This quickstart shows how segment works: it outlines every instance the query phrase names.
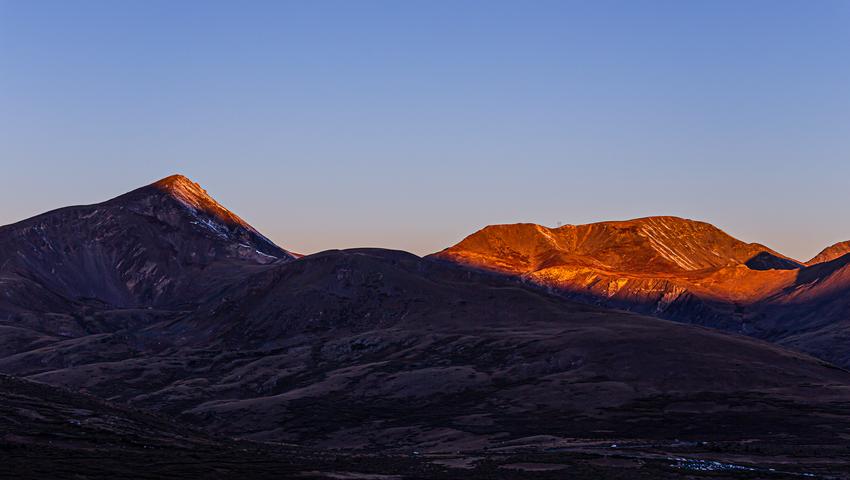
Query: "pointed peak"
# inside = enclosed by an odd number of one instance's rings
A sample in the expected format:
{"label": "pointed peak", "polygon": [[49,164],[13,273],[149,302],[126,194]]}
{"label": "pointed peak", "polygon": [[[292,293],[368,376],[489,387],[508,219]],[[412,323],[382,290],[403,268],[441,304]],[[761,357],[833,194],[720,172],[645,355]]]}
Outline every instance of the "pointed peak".
{"label": "pointed peak", "polygon": [[201,199],[207,199],[212,200],[208,193],[200,185],[184,175],[176,174],[164,178],[151,184],[151,187],[162,191],[166,191],[181,197],[190,198],[195,197]]}
{"label": "pointed peak", "polygon": [[214,211],[226,210],[208,194],[204,188],[184,175],[176,174],[164,178],[151,184],[149,187],[162,192],[165,192],[190,208],[194,210],[206,210],[211,209]]}
{"label": "pointed peak", "polygon": [[241,230],[255,237],[254,241],[258,248],[257,252],[278,258],[295,258],[292,254],[280,248],[240,217],[226,208],[217,201],[201,186],[184,175],[175,174],[164,178],[138,190],[148,195],[153,191],[157,195],[166,197],[177,202],[195,218],[193,222],[213,231],[218,235],[226,236],[231,232]]}
{"label": "pointed peak", "polygon": [[239,226],[253,230],[246,222],[223,206],[210,196],[204,188],[184,175],[176,174],[164,178],[150,185],[154,189],[165,193],[182,204],[194,213],[207,215],[221,222],[230,227]]}
{"label": "pointed peak", "polygon": [[183,185],[196,185],[198,184],[187,177],[181,174],[174,174],[156,181],[151,185],[161,187],[168,188],[172,188],[176,186]]}

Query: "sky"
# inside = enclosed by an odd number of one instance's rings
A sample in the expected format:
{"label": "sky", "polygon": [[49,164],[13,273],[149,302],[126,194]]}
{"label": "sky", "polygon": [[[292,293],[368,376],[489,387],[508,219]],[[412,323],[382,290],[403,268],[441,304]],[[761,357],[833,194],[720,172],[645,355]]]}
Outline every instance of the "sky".
{"label": "sky", "polygon": [[449,246],[487,224],[529,222],[550,226],[668,214],[708,221],[743,240],[762,243],[803,261],[830,244],[850,237],[850,1],[814,1],[493,1],[176,1],[138,0],[78,1],[0,0],[0,225],[63,206],[99,202],[174,173],[185,174],[284,248],[305,254],[337,247],[379,246],[427,254]]}

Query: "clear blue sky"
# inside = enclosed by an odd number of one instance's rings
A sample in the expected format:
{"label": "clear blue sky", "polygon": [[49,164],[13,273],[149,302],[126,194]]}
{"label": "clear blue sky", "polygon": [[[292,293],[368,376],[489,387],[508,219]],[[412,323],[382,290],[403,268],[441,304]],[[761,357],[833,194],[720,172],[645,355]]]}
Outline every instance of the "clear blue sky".
{"label": "clear blue sky", "polygon": [[0,0],[0,225],[60,206],[100,201],[172,173],[184,173],[284,247],[307,253],[334,247],[382,246],[424,253],[440,250],[486,224],[526,221],[550,225],[667,214],[706,220],[745,240],[764,242],[788,255],[807,259],[829,243],[850,238],[850,1],[823,1],[418,1],[81,1]]}

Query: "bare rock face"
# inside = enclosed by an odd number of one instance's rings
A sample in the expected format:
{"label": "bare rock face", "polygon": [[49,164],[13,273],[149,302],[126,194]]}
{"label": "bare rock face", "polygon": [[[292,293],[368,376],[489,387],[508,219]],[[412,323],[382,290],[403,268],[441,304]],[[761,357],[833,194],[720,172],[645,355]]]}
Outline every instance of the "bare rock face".
{"label": "bare rock face", "polygon": [[[57,300],[51,300],[51,296],[62,296],[63,301],[100,307],[164,306],[192,302],[222,286],[235,275],[270,264],[292,260],[294,255],[278,247],[237,216],[221,206],[196,184],[181,176],[173,176],[100,204],[59,209],[0,229],[0,279],[6,287],[24,294],[0,296],[0,312],[21,309],[48,311]],[[30,292],[44,290],[39,295]]]}

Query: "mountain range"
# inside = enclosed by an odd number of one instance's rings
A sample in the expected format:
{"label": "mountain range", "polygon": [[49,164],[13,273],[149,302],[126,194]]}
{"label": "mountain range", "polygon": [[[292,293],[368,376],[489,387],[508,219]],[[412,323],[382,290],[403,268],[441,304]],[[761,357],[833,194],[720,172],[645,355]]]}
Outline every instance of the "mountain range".
{"label": "mountain range", "polygon": [[[302,257],[276,245],[186,177],[176,175],[99,204],[64,208],[0,228],[0,373],[4,392],[0,397],[0,451],[7,453],[16,475],[48,478],[64,467],[91,477],[114,475],[151,455],[160,459],[150,478],[196,477],[206,463],[226,479],[243,467],[258,478],[283,473],[309,478],[557,478],[569,467],[577,478],[679,478],[684,475],[780,477],[806,474],[839,477],[850,471],[850,394],[848,304],[850,246],[838,243],[804,264],[761,245],[742,242],[709,224],[669,216],[553,228],[527,224],[487,226],[453,247],[426,257],[385,249],[330,250]],[[61,464],[82,452],[96,452],[123,462]],[[46,459],[42,471],[28,467],[34,447]],[[179,472],[166,465],[190,465],[189,458],[203,459]]]}
{"label": "mountain range", "polygon": [[649,217],[640,219],[553,228],[531,224],[499,225],[486,227],[432,257],[474,268],[500,272],[575,300],[738,333],[793,347],[842,366],[850,366],[850,350],[842,340],[848,337],[850,306],[845,299],[850,291],[849,242],[837,243],[806,263],[786,257],[760,244],[745,243],[706,223],[674,217]]}

